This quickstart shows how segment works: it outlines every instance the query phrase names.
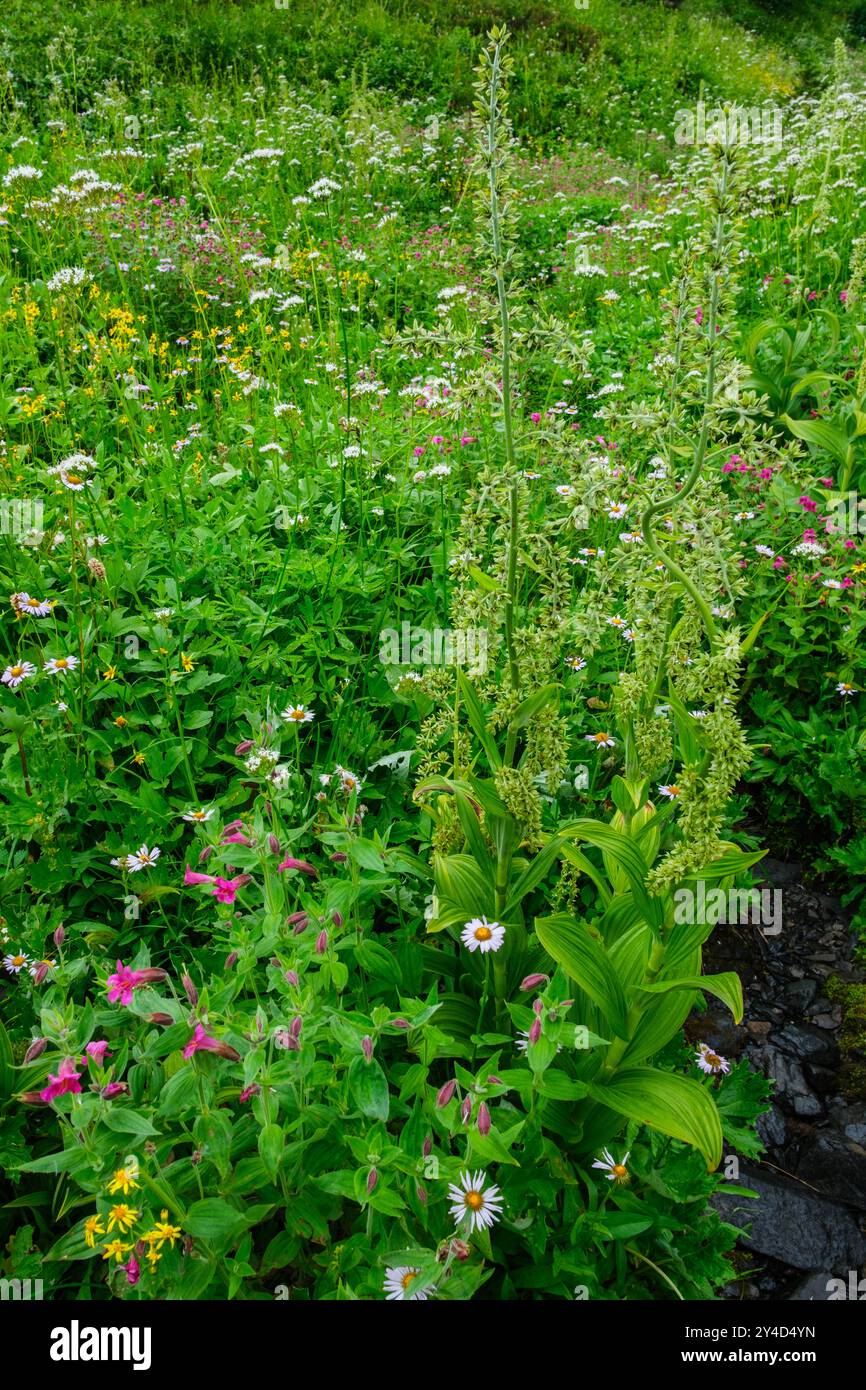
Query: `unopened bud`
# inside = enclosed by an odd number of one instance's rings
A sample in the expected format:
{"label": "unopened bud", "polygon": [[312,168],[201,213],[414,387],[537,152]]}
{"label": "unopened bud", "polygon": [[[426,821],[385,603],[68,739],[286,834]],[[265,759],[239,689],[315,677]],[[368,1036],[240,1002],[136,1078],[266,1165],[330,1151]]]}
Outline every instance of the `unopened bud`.
{"label": "unopened bud", "polygon": [[199,853],[197,862],[202,863],[208,860],[214,852],[214,847],[210,845],[205,845]]}
{"label": "unopened bud", "polygon": [[378,1174],[376,1168],[372,1167],[368,1175],[366,1188],[368,1196],[373,1193],[378,1181]]}
{"label": "unopened bud", "polygon": [[342,928],[343,922],[343,916],[339,911],[335,910],[331,912],[331,916],[333,923],[337,929]]}
{"label": "unopened bud", "polygon": [[361,1047],[365,1058],[368,1063],[372,1061],[374,1046],[372,1039],[368,1036],[364,1036],[361,1041]]}
{"label": "unopened bud", "polygon": [[315,948],[316,954],[320,955],[324,954],[328,946],[328,932],[324,928],[318,935]]}
{"label": "unopened bud", "polygon": [[62,923],[56,927],[53,936],[54,946],[59,949],[62,945],[65,939],[65,929]]}
{"label": "unopened bud", "polygon": [[31,1044],[24,1055],[23,1063],[27,1064],[37,1059],[44,1051],[47,1045],[47,1039],[43,1038],[37,1038]]}
{"label": "unopened bud", "polygon": [[529,1031],[529,1043],[535,1045],[541,1037],[542,1027],[540,1019],[536,1018],[533,1022]]}
{"label": "unopened bud", "polygon": [[251,739],[246,739],[239,743],[235,748],[235,756],[241,756],[250,751],[254,745],[254,741]]}
{"label": "unopened bud", "polygon": [[422,1205],[426,1205],[427,1201],[427,1192],[423,1185],[419,1184],[416,1187],[416,1194],[419,1201]]}
{"label": "unopened bud", "polygon": [[528,992],[549,981],[549,976],[542,973],[533,973],[524,978],[519,987],[521,991]]}
{"label": "unopened bud", "polygon": [[198,992],[189,975],[185,972],[182,976],[182,984],[188,1000],[191,1006],[195,1008],[198,1002]]}
{"label": "unopened bud", "polygon": [[271,832],[268,837],[268,846],[271,853],[275,855],[280,855],[280,843],[277,837]]}
{"label": "unopened bud", "polygon": [[453,1096],[456,1089],[457,1083],[456,1079],[452,1079],[441,1087],[436,1098],[436,1104],[437,1108],[443,1108],[449,1103]]}
{"label": "unopened bud", "polygon": [[227,957],[224,964],[224,970],[230,970],[238,960],[238,952],[232,950]]}
{"label": "unopened bud", "polygon": [[491,1127],[491,1119],[489,1110],[485,1102],[482,1101],[479,1107],[477,1118],[477,1130],[482,1136],[486,1136],[489,1132]]}
{"label": "unopened bud", "polygon": [[472,1109],[472,1101],[471,1097],[467,1095],[461,1105],[460,1110],[461,1118],[464,1124],[468,1124],[471,1117]]}
{"label": "unopened bud", "polygon": [[288,983],[290,983],[293,987],[298,988],[299,986],[299,978],[297,973],[294,969],[290,969],[286,973],[285,977]]}
{"label": "unopened bud", "polygon": [[155,1025],[166,1026],[171,1025],[174,1021],[171,1015],[163,1012],[154,1012],[147,1016],[149,1022]]}
{"label": "unopened bud", "polygon": [[533,1010],[537,1017],[542,1014],[544,1007],[543,1003],[541,999],[536,999],[533,1003]]}
{"label": "unopened bud", "polygon": [[348,856],[343,852],[335,852],[330,857],[330,861],[336,863],[342,863],[348,861]]}
{"label": "unopened bud", "polygon": [[422,1153],[425,1158],[431,1154],[432,1150],[432,1141],[429,1136],[424,1139],[422,1146]]}

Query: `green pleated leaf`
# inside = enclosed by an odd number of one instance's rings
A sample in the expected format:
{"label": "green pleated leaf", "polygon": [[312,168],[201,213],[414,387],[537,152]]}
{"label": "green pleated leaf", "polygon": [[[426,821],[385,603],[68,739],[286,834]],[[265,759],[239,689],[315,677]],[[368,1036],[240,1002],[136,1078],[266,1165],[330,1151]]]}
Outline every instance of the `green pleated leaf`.
{"label": "green pleated leaf", "polygon": [[732,1012],[735,1022],[739,1023],[743,1015],[743,1001],[741,981],[735,972],[725,972],[710,976],[700,976],[662,981],[640,987],[643,993],[663,994],[673,990],[706,991],[722,1001]]}
{"label": "green pleated leaf", "polygon": [[723,1135],[719,1112],[708,1090],[695,1080],[645,1067],[635,1067],[621,1070],[606,1084],[590,1085],[591,1098],[630,1120],[646,1125],[696,1148],[703,1155],[710,1170],[717,1168],[721,1160]]}
{"label": "green pleated leaf", "polygon": [[583,924],[563,914],[535,920],[536,934],[547,952],[563,967],[569,976],[587,995],[603,1014],[619,1037],[626,1038],[626,1003],[621,984],[602,944],[591,935]]}

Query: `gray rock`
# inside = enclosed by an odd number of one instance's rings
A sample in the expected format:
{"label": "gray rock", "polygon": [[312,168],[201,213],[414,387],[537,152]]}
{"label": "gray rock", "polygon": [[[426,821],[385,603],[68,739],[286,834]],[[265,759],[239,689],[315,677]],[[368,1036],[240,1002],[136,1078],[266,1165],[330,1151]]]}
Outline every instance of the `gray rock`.
{"label": "gray rock", "polygon": [[827,1195],[866,1212],[866,1147],[848,1137],[827,1129],[806,1143],[801,1152],[798,1167],[798,1175]]}
{"label": "gray rock", "polygon": [[781,1029],[775,1032],[772,1040],[775,1045],[801,1060],[823,1066],[833,1066],[838,1059],[838,1052],[833,1039],[827,1037],[826,1032],[805,1024],[788,1023]]}
{"label": "gray rock", "polygon": [[712,1200],[724,1219],[741,1228],[749,1228],[742,1238],[746,1248],[781,1261],[796,1269],[811,1271],[858,1269],[866,1258],[866,1239],[846,1208],[810,1192],[807,1188],[779,1177],[766,1175],[744,1167],[740,1182],[757,1193],[757,1200],[725,1195],[721,1190]]}
{"label": "gray rock", "polygon": [[834,1276],[825,1272],[811,1274],[799,1283],[789,1297],[789,1301],[828,1301],[828,1286]]}
{"label": "gray rock", "polygon": [[823,1117],[825,1107],[809,1086],[799,1061],[772,1045],[767,1044],[755,1049],[752,1055],[755,1063],[775,1084],[774,1098],[783,1108],[803,1119]]}
{"label": "gray rock", "polygon": [[783,1114],[777,1106],[772,1105],[766,1113],[758,1117],[757,1124],[757,1131],[763,1143],[770,1147],[780,1148],[785,1145],[787,1134],[787,1124]]}

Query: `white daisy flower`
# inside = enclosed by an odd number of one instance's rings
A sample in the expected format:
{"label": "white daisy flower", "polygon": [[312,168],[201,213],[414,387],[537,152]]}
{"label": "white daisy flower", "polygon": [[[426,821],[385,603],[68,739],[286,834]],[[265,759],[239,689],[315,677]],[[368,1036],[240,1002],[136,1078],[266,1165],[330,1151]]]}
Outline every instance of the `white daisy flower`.
{"label": "white daisy flower", "polygon": [[281,718],[288,722],[298,724],[312,722],[315,716],[313,711],[309,708],[302,704],[290,705],[281,713]]}
{"label": "white daisy flower", "polygon": [[468,1232],[492,1227],[501,1216],[502,1200],[499,1188],[493,1185],[485,1189],[486,1173],[480,1170],[474,1174],[466,1170],[459,1177],[459,1185],[449,1184],[449,1196],[451,1200],[451,1214],[458,1228],[464,1221],[468,1221]]}
{"label": "white daisy flower", "polygon": [[51,603],[47,600],[39,600],[23,592],[14,596],[14,605],[19,613],[41,618],[47,616],[51,613]]}
{"label": "white daisy flower", "polygon": [[626,1152],[621,1161],[616,1161],[608,1148],[602,1150],[602,1159],[593,1161],[592,1168],[604,1170],[608,1179],[617,1185],[626,1184],[631,1180],[626,1166],[630,1151]]}
{"label": "white daisy flower", "polygon": [[565,658],[565,664],[571,669],[575,671],[579,671],[586,668],[587,664],[586,660],[577,656],[573,656]]}
{"label": "white daisy flower", "polygon": [[[845,698],[857,692],[857,687],[850,683],[842,681],[836,685],[836,692]],[[5,673],[2,679],[6,681],[6,677]]]}
{"label": "white daisy flower", "polygon": [[628,506],[623,503],[615,503],[610,499],[606,499],[607,514],[610,519],[621,519],[627,514]]}
{"label": "white daisy flower", "polygon": [[17,974],[25,967],[29,965],[29,958],[23,954],[8,954],[3,961],[4,967],[8,972]]}
{"label": "white daisy flower", "polygon": [[586,740],[594,743],[599,747],[615,747],[615,740],[610,734],[605,731],[600,731],[594,734],[588,734],[584,736]]}
{"label": "white daisy flower", "polygon": [[660,794],[668,799],[676,799],[680,794],[680,788],[675,784],[670,784],[668,785],[659,785],[658,789]]}
{"label": "white daisy flower", "polygon": [[730,1070],[730,1063],[723,1057],[712,1050],[705,1043],[699,1043],[695,1057],[695,1061],[699,1068],[707,1074],[727,1074]]}
{"label": "white daisy flower", "polygon": [[416,1291],[412,1291],[412,1284],[417,1278],[420,1271],[416,1268],[406,1266],[388,1267],[385,1272],[384,1287],[388,1301],[425,1301],[429,1296],[428,1292],[423,1288]]}
{"label": "white daisy flower", "polygon": [[11,689],[15,689],[26,679],[36,674],[36,668],[32,663],[25,661],[5,667],[0,680]]}
{"label": "white daisy flower", "polygon": [[78,667],[79,661],[77,657],[71,655],[66,657],[51,658],[46,661],[43,666],[43,670],[50,674],[57,674],[62,675]]}
{"label": "white daisy flower", "polygon": [[215,808],[200,808],[196,810],[190,810],[182,814],[182,820],[186,822],[199,824],[204,823],[211,819],[215,812]]}
{"label": "white daisy flower", "polygon": [[466,923],[461,933],[461,939],[471,952],[478,950],[484,953],[499,950],[503,943],[505,935],[505,927],[496,922],[488,922],[486,917],[482,916]]}
{"label": "white daisy flower", "polygon": [[618,629],[623,629],[627,627],[626,620],[617,614],[606,619],[607,624]]}
{"label": "white daisy flower", "polygon": [[148,848],[145,844],[133,853],[127,856],[126,867],[131,872],[136,872],[148,867],[154,866],[161,853],[159,847]]}
{"label": "white daisy flower", "polygon": [[360,792],[362,785],[362,781],[350,771],[339,766],[335,770],[335,775],[339,776],[341,788],[346,795],[350,795],[354,792]]}

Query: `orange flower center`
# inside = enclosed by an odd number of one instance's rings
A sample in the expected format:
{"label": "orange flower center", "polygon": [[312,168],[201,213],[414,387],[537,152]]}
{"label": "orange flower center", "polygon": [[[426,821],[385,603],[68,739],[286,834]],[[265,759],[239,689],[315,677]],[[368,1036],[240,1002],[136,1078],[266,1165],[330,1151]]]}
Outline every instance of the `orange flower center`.
{"label": "orange flower center", "polygon": [[467,1191],[464,1197],[464,1204],[473,1211],[478,1211],[483,1207],[484,1203],[483,1194],[476,1190]]}
{"label": "orange flower center", "polygon": [[410,1270],[402,1278],[401,1283],[404,1290],[408,1289],[412,1281],[418,1277],[418,1271]]}
{"label": "orange flower center", "polygon": [[612,1171],[616,1178],[624,1178],[627,1174],[627,1170],[624,1164],[614,1164]]}
{"label": "orange flower center", "polygon": [[23,666],[13,666],[11,672],[12,676],[16,678],[23,673]]}
{"label": "orange flower center", "polygon": [[485,941],[491,939],[492,933],[490,927],[482,926],[477,928],[474,934],[476,939],[480,941]]}
{"label": "orange flower center", "polygon": [[61,658],[56,660],[55,665],[59,668],[64,669],[68,667],[68,660],[65,658]]}

